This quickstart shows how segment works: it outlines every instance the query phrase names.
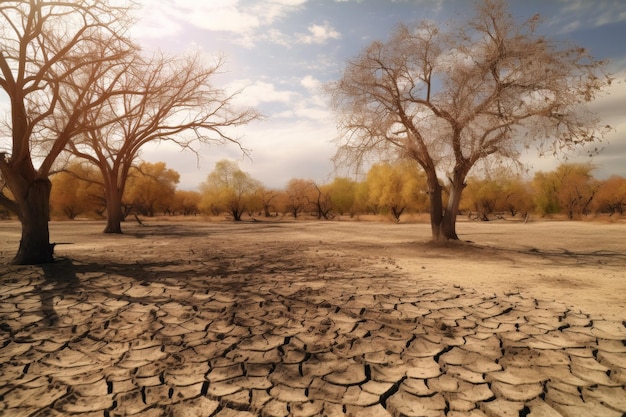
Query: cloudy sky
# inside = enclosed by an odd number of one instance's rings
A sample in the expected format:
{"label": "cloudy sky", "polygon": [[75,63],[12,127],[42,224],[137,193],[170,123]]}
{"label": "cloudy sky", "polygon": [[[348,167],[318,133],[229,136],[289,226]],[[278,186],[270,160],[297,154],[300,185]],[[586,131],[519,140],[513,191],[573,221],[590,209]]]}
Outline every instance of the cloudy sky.
{"label": "cloudy sky", "polygon": [[[468,0],[141,0],[143,7],[133,35],[147,51],[156,48],[177,54],[199,49],[210,56],[224,55],[224,72],[214,82],[221,87],[228,89],[244,88],[238,103],[254,106],[266,116],[264,120],[250,124],[234,134],[242,136],[243,146],[251,150],[250,158],[243,158],[238,147],[201,146],[199,158],[166,145],[144,150],[142,157],[149,161],[163,161],[181,174],[180,189],[195,189],[213,169],[218,160],[226,158],[236,160],[241,168],[269,187],[282,188],[292,178],[303,178],[326,182],[333,178],[333,166],[330,160],[336,150],[332,140],[337,136],[334,117],[320,88],[322,84],[339,78],[346,62],[374,40],[386,40],[398,22],[411,23],[426,19],[443,23],[451,19],[462,20],[472,15],[472,2]],[[509,0],[510,9],[514,17],[522,21],[538,13],[544,18],[540,31],[558,39],[568,40],[589,49],[595,58],[610,60],[609,69],[617,79],[609,93],[592,105],[604,122],[615,129],[606,139],[603,152],[591,161],[597,166],[596,177],[606,177],[612,174],[626,176],[626,48],[622,45],[626,35],[626,1],[619,0]],[[533,153],[526,158],[531,170],[551,170],[562,161],[553,158],[539,159]]]}

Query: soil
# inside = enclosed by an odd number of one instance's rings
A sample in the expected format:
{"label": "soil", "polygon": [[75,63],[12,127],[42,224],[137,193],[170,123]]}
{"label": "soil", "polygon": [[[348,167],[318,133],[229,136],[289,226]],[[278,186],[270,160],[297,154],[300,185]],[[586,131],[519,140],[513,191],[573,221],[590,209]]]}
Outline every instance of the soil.
{"label": "soil", "polygon": [[[556,221],[538,221],[526,223],[514,221],[473,222],[459,221],[457,231],[462,241],[441,245],[431,243],[429,224],[397,224],[382,222],[330,221],[253,222],[149,221],[142,226],[133,221],[123,225],[125,235],[106,235],[101,233],[105,224],[95,221],[51,222],[51,241],[57,243],[55,255],[72,259],[87,259],[95,264],[112,262],[133,264],[158,260],[179,263],[181,269],[188,270],[196,263],[222,256],[235,258],[240,266],[257,267],[259,262],[277,269],[285,265],[324,269],[330,262],[337,269],[359,276],[360,272],[371,273],[372,264],[405,280],[406,284],[425,286],[455,285],[493,294],[519,292],[535,298],[556,300],[575,309],[618,319],[626,319],[626,222],[610,223]],[[9,262],[17,249],[19,238],[19,223],[3,221],[0,225],[0,265]]]}
{"label": "soil", "polygon": [[508,221],[483,223],[462,221],[457,225],[462,242],[430,243],[428,224],[340,221],[159,221],[127,222],[124,235],[104,235],[102,221],[51,222],[51,241],[55,242],[56,263],[38,266],[9,266],[19,244],[20,228],[17,222],[0,222],[0,415],[31,416],[245,416],[366,416],[379,417],[412,416],[478,417],[531,416],[575,417],[584,415],[618,417],[626,414],[626,224],[541,221],[527,223]]}

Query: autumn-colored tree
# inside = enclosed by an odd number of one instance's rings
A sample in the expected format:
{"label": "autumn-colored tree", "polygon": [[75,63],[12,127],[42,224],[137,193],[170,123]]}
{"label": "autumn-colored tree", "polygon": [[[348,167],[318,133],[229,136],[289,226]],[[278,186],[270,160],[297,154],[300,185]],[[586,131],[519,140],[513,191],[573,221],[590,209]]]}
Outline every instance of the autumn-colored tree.
{"label": "autumn-colored tree", "polygon": [[519,176],[507,176],[502,179],[502,191],[504,196],[505,196],[502,209],[508,212],[511,216],[515,216],[519,213],[525,216],[534,208],[533,197],[530,183]]}
{"label": "autumn-colored tree", "polygon": [[313,187],[311,197],[311,204],[315,211],[318,220],[323,218],[325,219],[329,219],[333,217],[332,210],[332,203],[329,191],[328,185],[319,185],[313,181],[311,183]]}
{"label": "autumn-colored tree", "polygon": [[500,169],[493,174],[486,178],[469,178],[467,181],[468,185],[464,191],[461,207],[470,212],[475,212],[480,220],[488,221],[491,214],[496,213],[508,212],[511,216],[515,216],[519,212],[526,214],[533,208],[533,198],[528,185],[521,177],[513,174],[505,169]]}
{"label": "autumn-colored tree", "polygon": [[489,221],[489,216],[497,210],[499,204],[504,197],[502,188],[498,181],[490,178],[488,179],[468,178],[461,206],[466,206],[470,212],[476,212],[479,219],[483,221]]}
{"label": "autumn-colored tree", "polygon": [[544,172],[540,171],[535,173],[532,181],[533,197],[534,197],[535,209],[538,215],[543,216],[558,213],[560,209],[557,194],[557,192],[559,185],[555,176]]}
{"label": "autumn-colored tree", "polygon": [[156,54],[149,59],[137,54],[129,60],[127,70],[115,81],[126,94],[111,97],[104,105],[85,115],[91,127],[82,137],[69,143],[72,153],[91,162],[101,170],[105,185],[107,201],[107,223],[104,233],[121,233],[122,199],[130,170],[135,163],[143,146],[155,142],[169,142],[183,149],[194,151],[193,145],[198,142],[223,144],[232,143],[239,145],[239,140],[226,132],[227,128],[243,125],[259,117],[258,112],[251,108],[237,109],[233,102],[237,93],[231,94],[212,86],[213,79],[220,71],[222,60],[209,64],[204,61],[200,52],[182,57],[175,57]]}
{"label": "autumn-colored tree", "polygon": [[348,178],[340,177],[334,179],[331,183],[326,186],[327,193],[329,197],[332,208],[335,211],[340,215],[349,214],[351,218],[356,212],[356,207],[355,200],[356,202],[357,182]]}
{"label": "autumn-colored tree", "polygon": [[151,163],[147,162],[142,162],[138,167],[131,169],[127,182],[123,198],[122,205],[129,207],[138,214],[151,217],[158,211],[164,211],[171,205],[175,195],[176,185],[179,181],[180,177],[179,173],[174,170],[167,168],[164,162]]}
{"label": "autumn-colored tree", "polygon": [[52,187],[50,201],[51,213],[58,216],[60,215],[73,219],[82,214],[89,216],[95,216],[99,217],[104,211],[104,196],[98,171],[88,165],[77,162],[72,162],[66,169],[51,176]]}
{"label": "autumn-colored tree", "polygon": [[[605,130],[598,127],[599,121],[585,106],[611,81],[604,73],[605,64],[594,59],[582,48],[551,40],[537,33],[538,16],[519,25],[508,11],[504,0],[485,0],[476,3],[476,15],[467,21],[441,28],[427,21],[415,27],[399,26],[387,42],[375,41],[348,63],[340,80],[327,86],[342,134],[334,163],[340,166],[351,164],[359,166],[372,152],[390,158],[409,158],[423,169],[427,178],[432,234],[433,239],[457,239],[456,220],[467,174],[482,161],[510,159],[519,162],[520,149],[537,145],[540,150],[559,151],[598,140]],[[448,203],[444,208],[444,178],[449,188]]]}
{"label": "autumn-colored tree", "polygon": [[49,241],[49,203],[51,187],[49,176],[58,157],[72,139],[85,131],[85,113],[102,105],[115,91],[109,83],[118,74],[124,57],[136,49],[123,36],[128,30],[130,13],[127,6],[116,6],[113,2],[98,0],[57,1],[53,0],[0,0],[0,88],[7,95],[10,115],[7,119],[11,136],[0,154],[0,170],[10,192],[0,194],[0,203],[17,214],[22,226],[20,245],[13,262],[17,264],[33,264],[53,262],[53,246]]}
{"label": "autumn-colored tree", "polygon": [[199,214],[199,205],[202,197],[200,193],[196,191],[184,190],[176,190],[174,196],[172,204],[169,211],[173,214],[181,214],[185,216],[194,215]]}
{"label": "autumn-colored tree", "polygon": [[557,192],[560,210],[566,213],[569,219],[580,216],[589,212],[589,207],[598,189],[598,183],[591,174],[593,167],[587,164],[561,164],[553,174],[556,175],[559,186]]}
{"label": "autumn-colored tree", "polygon": [[369,194],[369,200],[372,205],[379,207],[384,207],[392,215],[396,222],[400,221],[400,217],[406,209],[417,211],[427,207],[426,182],[426,178],[422,170],[418,168],[415,164],[407,160],[401,160],[393,163],[385,162],[373,165],[368,172],[367,179]]}
{"label": "autumn-colored tree", "polygon": [[222,212],[226,212],[230,214],[235,221],[241,221],[243,215],[248,209],[257,210],[261,208],[258,206],[257,191],[262,186],[260,182],[254,179],[247,173],[239,169],[237,162],[226,160],[221,160],[216,163],[214,171],[209,174],[206,181],[200,185],[202,197],[199,207],[202,211]]}
{"label": "autumn-colored tree", "polygon": [[611,177],[603,181],[599,185],[598,190],[594,198],[594,206],[597,211],[606,212],[610,213],[612,215],[617,213],[623,216],[626,205],[626,178],[619,176],[611,176]]}
{"label": "autumn-colored tree", "polygon": [[313,208],[311,204],[314,198],[315,190],[313,181],[305,179],[291,179],[288,183],[285,191],[286,195],[285,210],[296,219],[302,212]]}
{"label": "autumn-colored tree", "polygon": [[257,190],[257,199],[260,204],[262,208],[264,217],[272,217],[272,212],[277,210],[278,201],[280,196],[280,192],[276,190],[260,186]]}
{"label": "autumn-colored tree", "polygon": [[565,163],[560,165],[556,170],[548,173],[539,172],[535,174],[533,182],[538,211],[540,214],[565,213],[570,220],[588,212],[593,198],[599,187],[597,182],[592,175],[593,167],[588,164]]}

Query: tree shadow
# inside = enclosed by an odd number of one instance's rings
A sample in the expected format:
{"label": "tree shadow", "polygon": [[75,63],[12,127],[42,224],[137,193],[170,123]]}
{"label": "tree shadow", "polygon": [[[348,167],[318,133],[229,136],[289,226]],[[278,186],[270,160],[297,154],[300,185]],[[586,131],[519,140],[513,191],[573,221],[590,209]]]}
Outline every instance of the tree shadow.
{"label": "tree shadow", "polygon": [[54,326],[58,323],[59,317],[55,309],[55,301],[57,298],[61,299],[66,296],[77,293],[80,289],[80,282],[73,267],[72,262],[66,258],[59,258],[52,263],[42,264],[41,267],[44,274],[44,282],[36,288],[41,301],[41,308],[44,320],[47,320],[49,326]]}

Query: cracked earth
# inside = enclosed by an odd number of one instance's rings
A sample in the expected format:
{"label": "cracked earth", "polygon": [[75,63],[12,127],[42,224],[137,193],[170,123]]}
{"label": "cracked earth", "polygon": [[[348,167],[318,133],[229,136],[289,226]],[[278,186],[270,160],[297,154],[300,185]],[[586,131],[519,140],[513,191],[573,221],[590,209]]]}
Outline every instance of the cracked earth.
{"label": "cracked earth", "polygon": [[102,223],[52,223],[51,239],[57,241],[58,263],[42,266],[6,266],[19,242],[19,227],[12,222],[0,225],[0,416],[334,416],[565,417],[626,415],[626,284],[625,225],[546,224],[459,224],[461,236],[477,242],[436,247],[425,243],[429,226],[330,222],[252,223],[149,223],[144,227],[128,224],[124,236],[101,236]]}

